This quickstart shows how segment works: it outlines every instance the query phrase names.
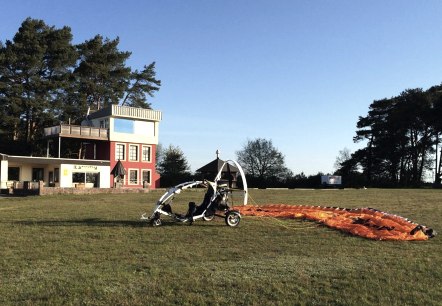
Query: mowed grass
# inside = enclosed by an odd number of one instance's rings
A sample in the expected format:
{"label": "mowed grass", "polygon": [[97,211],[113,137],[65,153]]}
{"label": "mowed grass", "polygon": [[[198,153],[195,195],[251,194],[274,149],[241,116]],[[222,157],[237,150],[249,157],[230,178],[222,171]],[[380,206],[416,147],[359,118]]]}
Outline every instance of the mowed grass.
{"label": "mowed grass", "polygon": [[[211,222],[197,221],[192,226],[165,221],[162,226],[153,228],[140,221],[140,215],[145,212],[150,213],[162,192],[156,191],[147,194],[54,196],[15,198],[0,198],[0,305],[7,305],[274,305],[442,305],[442,235],[425,242],[397,242],[375,241],[354,237],[309,221],[251,217],[243,217],[238,228],[229,228],[221,218]],[[251,204],[280,203],[348,207],[372,207],[406,217],[442,232],[442,190],[391,190],[369,189],[365,190],[250,190]],[[189,200],[200,202],[204,193],[190,190],[175,200],[174,207],[184,213]]]}

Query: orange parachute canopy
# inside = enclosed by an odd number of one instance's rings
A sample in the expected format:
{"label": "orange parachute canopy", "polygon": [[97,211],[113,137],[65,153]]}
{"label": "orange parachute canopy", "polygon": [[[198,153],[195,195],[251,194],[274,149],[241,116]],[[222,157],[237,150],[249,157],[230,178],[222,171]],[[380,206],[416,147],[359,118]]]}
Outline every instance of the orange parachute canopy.
{"label": "orange parachute canopy", "polygon": [[436,234],[431,228],[412,222],[405,218],[399,216],[386,213],[372,208],[365,208],[351,209],[331,207],[312,206],[277,204],[269,204],[258,206],[247,206],[235,207],[242,215],[287,218],[301,218],[319,222],[333,228],[366,238],[380,240],[426,240],[432,237]]}

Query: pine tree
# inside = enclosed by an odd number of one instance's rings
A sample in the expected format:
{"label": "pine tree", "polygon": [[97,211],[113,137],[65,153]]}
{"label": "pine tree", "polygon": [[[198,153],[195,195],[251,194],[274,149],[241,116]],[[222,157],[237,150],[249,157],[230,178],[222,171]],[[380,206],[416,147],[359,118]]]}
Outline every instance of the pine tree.
{"label": "pine tree", "polygon": [[118,104],[123,97],[128,87],[131,74],[130,68],[126,66],[125,62],[130,56],[131,52],[123,52],[118,50],[119,38],[113,40],[97,35],[92,39],[76,46],[80,56],[79,66],[75,69],[74,74],[78,83],[78,96],[82,104],[93,109],[99,109],[107,106],[111,104]]}
{"label": "pine tree", "polygon": [[28,17],[22,24],[12,41],[7,40],[5,45],[0,45],[0,107],[3,111],[2,117],[0,121],[3,139],[20,143],[19,150],[23,153],[29,153],[38,152],[37,140],[41,135],[44,126],[52,123],[57,120],[58,111],[70,72],[70,68],[74,65],[77,57],[74,49],[71,44],[72,37],[70,28],[66,27],[59,29],[47,26],[42,20],[35,20]]}
{"label": "pine tree", "polygon": [[159,164],[158,170],[161,176],[161,186],[172,186],[182,182],[186,180],[190,179],[190,168],[182,150],[178,147],[173,146],[172,144],[162,152],[162,158]]}

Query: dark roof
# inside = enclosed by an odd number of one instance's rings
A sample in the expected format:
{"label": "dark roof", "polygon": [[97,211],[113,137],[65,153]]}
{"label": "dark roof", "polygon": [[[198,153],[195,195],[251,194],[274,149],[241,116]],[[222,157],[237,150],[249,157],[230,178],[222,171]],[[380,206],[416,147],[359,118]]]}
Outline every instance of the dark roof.
{"label": "dark roof", "polygon": [[[200,168],[195,171],[205,173],[209,172],[213,172],[218,173],[224,163],[224,161],[218,158]],[[229,163],[230,171],[231,172],[237,172],[240,170],[234,166],[230,164]],[[228,170],[227,165],[225,165],[223,169],[223,172],[227,172]]]}
{"label": "dark roof", "polygon": [[122,176],[126,175],[126,171],[121,161],[119,159],[110,173],[114,175],[115,176]]}
{"label": "dark roof", "polygon": [[88,117],[89,119],[93,119],[105,117],[108,117],[112,115],[112,107],[111,105],[106,107],[95,111],[91,111],[91,112]]}

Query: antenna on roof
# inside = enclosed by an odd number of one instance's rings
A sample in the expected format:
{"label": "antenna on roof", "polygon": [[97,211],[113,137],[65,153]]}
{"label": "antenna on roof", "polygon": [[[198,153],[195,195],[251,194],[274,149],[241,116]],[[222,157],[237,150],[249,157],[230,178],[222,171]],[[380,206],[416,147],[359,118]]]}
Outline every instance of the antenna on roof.
{"label": "antenna on roof", "polygon": [[220,152],[217,148],[216,153],[217,159],[219,159]]}

